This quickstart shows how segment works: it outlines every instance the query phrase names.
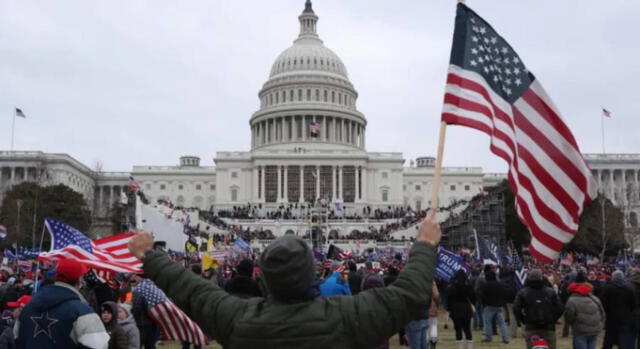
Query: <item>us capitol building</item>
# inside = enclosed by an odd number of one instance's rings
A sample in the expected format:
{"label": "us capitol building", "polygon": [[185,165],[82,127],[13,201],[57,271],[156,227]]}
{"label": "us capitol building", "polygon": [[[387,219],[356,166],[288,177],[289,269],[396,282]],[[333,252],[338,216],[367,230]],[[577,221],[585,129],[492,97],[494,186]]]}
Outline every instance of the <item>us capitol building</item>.
{"label": "us capitol building", "polygon": [[[435,161],[433,157],[421,157],[406,166],[401,152],[366,152],[367,119],[357,108],[358,93],[349,78],[346,67],[338,56],[324,45],[317,32],[318,17],[313,11],[311,2],[307,0],[303,13],[299,15],[300,33],[291,46],[282,52],[271,66],[269,77],[258,93],[259,109],[250,117],[251,147],[249,151],[217,152],[214,159],[215,166],[201,166],[199,157],[182,156],[177,166],[134,166],[131,172],[96,172],[68,155],[33,151],[0,151],[0,198],[12,185],[25,181],[36,181],[43,185],[64,184],[83,194],[92,209],[95,219],[108,219],[111,207],[128,185],[129,176],[133,176],[150,200],[166,199],[179,206],[222,209],[249,204],[258,204],[266,209],[292,203],[313,202],[321,199],[343,207],[346,213],[360,212],[365,205],[373,209],[404,205],[418,209],[428,207]],[[633,204],[633,211],[638,210],[640,154],[594,154],[585,156],[603,192],[617,204]],[[487,174],[479,167],[445,167],[439,194],[443,205],[458,199],[469,199],[485,187],[495,185],[505,178],[504,174]]]}

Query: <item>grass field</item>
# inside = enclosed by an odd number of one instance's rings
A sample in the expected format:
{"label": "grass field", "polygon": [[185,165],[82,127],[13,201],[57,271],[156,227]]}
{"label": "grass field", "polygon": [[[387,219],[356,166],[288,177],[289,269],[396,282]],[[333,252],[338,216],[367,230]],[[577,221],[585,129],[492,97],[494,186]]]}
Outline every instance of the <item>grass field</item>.
{"label": "grass field", "polygon": [[[526,348],[524,340],[522,337],[511,339],[509,344],[503,344],[499,335],[493,337],[493,343],[481,343],[484,334],[480,331],[473,331],[474,348],[491,349],[497,349]],[[455,334],[451,324],[447,330],[443,329],[443,317],[441,313],[439,321],[439,339],[437,349],[457,349],[455,338]],[[558,349],[572,349],[571,337],[561,339],[562,325],[557,325],[556,329]],[[175,349],[180,349],[181,347],[179,343],[170,342],[166,342],[158,348]],[[394,336],[390,342],[392,349],[408,348],[399,345],[398,337]],[[208,349],[222,348],[220,345],[214,344],[204,347]],[[597,347],[601,347],[601,343],[603,335],[599,338],[600,343]],[[520,329],[518,335],[522,335]]]}

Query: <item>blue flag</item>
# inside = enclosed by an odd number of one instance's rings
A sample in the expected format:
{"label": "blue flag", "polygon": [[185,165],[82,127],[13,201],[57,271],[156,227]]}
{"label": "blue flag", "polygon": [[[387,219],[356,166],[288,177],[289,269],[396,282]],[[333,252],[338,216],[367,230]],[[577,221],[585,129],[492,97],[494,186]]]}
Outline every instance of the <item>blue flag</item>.
{"label": "blue flag", "polygon": [[469,274],[470,269],[468,265],[463,261],[462,257],[458,255],[443,248],[439,248],[438,253],[438,258],[436,266],[436,274],[438,278],[445,281],[449,281],[455,274],[458,270],[463,269]]}

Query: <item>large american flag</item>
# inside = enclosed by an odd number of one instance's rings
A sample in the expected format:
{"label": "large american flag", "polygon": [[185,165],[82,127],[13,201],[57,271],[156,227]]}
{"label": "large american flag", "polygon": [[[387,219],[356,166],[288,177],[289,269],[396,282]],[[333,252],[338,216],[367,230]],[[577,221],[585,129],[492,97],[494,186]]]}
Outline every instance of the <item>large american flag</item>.
{"label": "large american flag", "polygon": [[464,4],[458,3],[457,12],[450,64],[448,72],[442,119],[446,123],[470,127],[488,134],[491,138],[490,150],[509,164],[508,180],[515,195],[518,215],[532,233],[530,251],[539,261],[548,262],[556,258],[563,246],[573,238],[578,228],[579,216],[585,206],[595,197],[597,190],[595,182],[572,134],[562,119],[559,112],[538,81],[507,42],[486,22]]}
{"label": "large american flag", "polygon": [[52,251],[41,253],[38,257],[39,260],[46,261],[53,261],[70,258],[75,259],[96,270],[117,273],[142,273],[142,263],[129,252],[128,247],[128,242],[136,234],[132,233],[121,234],[92,241],[81,232],[74,228],[59,220],[51,219],[45,219],[45,225],[50,233],[52,244]]}
{"label": "large american flag", "polygon": [[165,338],[175,340],[186,341],[195,345],[202,346],[209,343],[208,339],[197,324],[191,320],[188,316],[167,298],[163,291],[158,288],[151,280],[145,279],[136,286],[133,292],[133,301],[134,305],[143,302],[148,314],[154,322],[162,328]]}

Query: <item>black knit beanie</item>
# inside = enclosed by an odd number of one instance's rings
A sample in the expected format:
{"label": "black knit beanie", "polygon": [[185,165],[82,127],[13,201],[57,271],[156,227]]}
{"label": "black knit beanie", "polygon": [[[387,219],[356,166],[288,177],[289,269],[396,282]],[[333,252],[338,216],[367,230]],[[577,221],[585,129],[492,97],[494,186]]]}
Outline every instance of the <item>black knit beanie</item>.
{"label": "black knit beanie", "polygon": [[291,235],[286,235],[277,239],[265,249],[260,258],[260,264],[264,278],[270,293],[275,299],[282,301],[288,301],[299,300],[305,298],[306,291],[313,285],[314,279],[314,261],[311,249],[303,239]]}

